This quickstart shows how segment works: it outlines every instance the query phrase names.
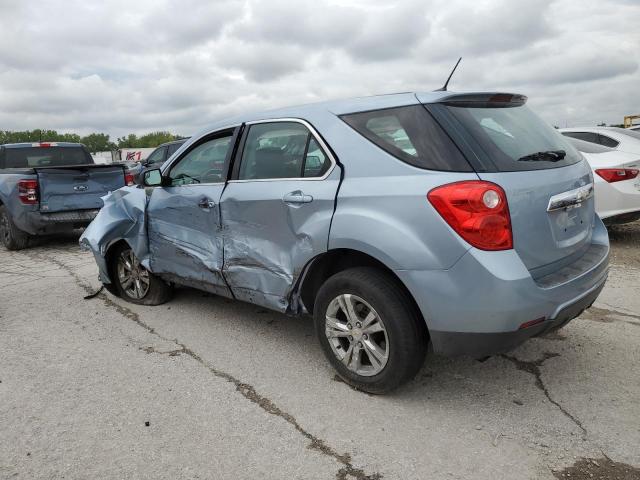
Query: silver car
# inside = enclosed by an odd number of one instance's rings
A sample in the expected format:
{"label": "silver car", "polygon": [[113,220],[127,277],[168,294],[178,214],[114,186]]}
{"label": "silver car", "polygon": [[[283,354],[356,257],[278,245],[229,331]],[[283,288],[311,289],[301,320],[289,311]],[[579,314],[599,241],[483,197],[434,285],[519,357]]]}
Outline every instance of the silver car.
{"label": "silver car", "polygon": [[81,244],[94,252],[102,281],[112,293],[137,304],[156,305],[169,300],[173,285],[189,286],[293,315],[313,314],[317,336],[329,361],[345,381],[361,390],[384,394],[412,378],[422,365],[429,342],[437,354],[481,357],[510,350],[527,339],[562,327],[594,302],[607,279],[609,247],[607,232],[594,210],[591,168],[565,138],[541,120],[525,105],[527,98],[516,94],[431,92],[389,95],[305,105],[222,120],[189,140],[159,169],[145,172],[145,186],[123,188],[106,197],[104,208],[82,236]]}

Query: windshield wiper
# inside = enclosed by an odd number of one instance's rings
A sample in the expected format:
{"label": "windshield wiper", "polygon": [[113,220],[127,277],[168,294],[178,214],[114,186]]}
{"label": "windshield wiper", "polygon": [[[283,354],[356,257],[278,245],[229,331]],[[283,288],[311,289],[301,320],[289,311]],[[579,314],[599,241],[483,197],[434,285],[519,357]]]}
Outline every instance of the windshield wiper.
{"label": "windshield wiper", "polygon": [[518,161],[547,161],[556,162],[564,159],[566,155],[566,151],[562,150],[551,150],[549,151],[542,151],[523,156],[518,159]]}

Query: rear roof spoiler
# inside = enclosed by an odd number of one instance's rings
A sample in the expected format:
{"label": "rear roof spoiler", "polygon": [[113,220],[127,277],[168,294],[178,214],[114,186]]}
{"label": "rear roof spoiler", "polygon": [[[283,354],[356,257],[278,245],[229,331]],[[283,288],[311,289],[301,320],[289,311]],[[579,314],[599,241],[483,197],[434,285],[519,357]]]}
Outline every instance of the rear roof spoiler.
{"label": "rear roof spoiler", "polygon": [[473,108],[504,108],[521,106],[525,104],[527,100],[526,96],[519,94],[493,92],[495,93],[481,93],[455,94],[441,98],[435,103],[442,103],[451,106]]}

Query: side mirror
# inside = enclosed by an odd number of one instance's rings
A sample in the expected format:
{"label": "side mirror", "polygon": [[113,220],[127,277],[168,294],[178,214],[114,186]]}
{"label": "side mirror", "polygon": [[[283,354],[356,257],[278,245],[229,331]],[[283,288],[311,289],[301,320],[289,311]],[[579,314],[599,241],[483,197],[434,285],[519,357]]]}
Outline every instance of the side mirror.
{"label": "side mirror", "polygon": [[148,170],[144,172],[144,177],[143,182],[145,186],[152,187],[157,186],[161,186],[163,182],[161,171],[158,169],[151,169],[153,170]]}

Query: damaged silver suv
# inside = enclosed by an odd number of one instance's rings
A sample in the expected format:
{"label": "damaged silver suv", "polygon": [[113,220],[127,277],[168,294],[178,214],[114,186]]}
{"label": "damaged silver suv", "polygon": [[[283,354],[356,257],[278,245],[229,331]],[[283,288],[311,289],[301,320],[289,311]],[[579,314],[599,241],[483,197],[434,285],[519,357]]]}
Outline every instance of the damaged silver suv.
{"label": "damaged silver suv", "polygon": [[161,168],[145,172],[144,186],[122,188],[105,198],[105,206],[83,235],[80,243],[94,252],[102,281],[110,292],[136,304],[155,305],[169,300],[173,285],[189,286],[294,315],[312,313],[321,346],[340,376],[354,387],[373,393],[387,392],[413,377],[422,364],[429,341],[436,353],[479,357],[509,350],[529,338],[561,327],[594,303],[607,278],[609,248],[606,230],[594,211],[593,180],[589,166],[567,140],[528,109],[525,96],[509,94],[432,92],[399,94],[315,104],[227,119],[188,140]]}

